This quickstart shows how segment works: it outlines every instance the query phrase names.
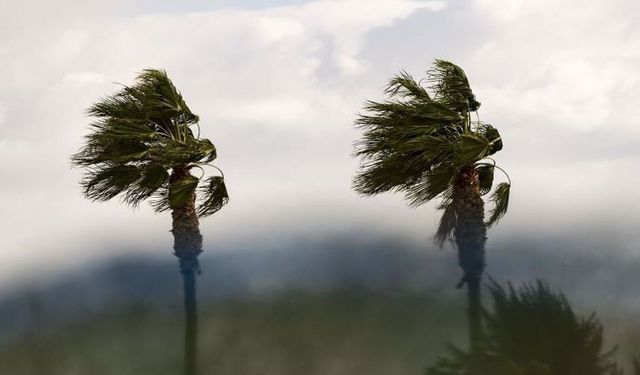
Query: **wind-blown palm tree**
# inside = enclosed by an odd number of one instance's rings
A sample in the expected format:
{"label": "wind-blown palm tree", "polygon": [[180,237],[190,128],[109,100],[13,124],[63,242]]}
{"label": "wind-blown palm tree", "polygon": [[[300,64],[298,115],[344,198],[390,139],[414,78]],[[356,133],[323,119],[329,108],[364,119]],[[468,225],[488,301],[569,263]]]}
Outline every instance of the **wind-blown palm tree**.
{"label": "wind-blown palm tree", "polygon": [[[576,313],[562,292],[552,290],[545,282],[539,280],[534,284],[526,284],[516,287],[509,283],[506,288],[494,282],[489,283],[489,288],[493,306],[492,310],[484,312],[486,319],[486,332],[480,343],[481,351],[473,354],[453,347],[449,356],[439,358],[436,363],[427,370],[426,375],[455,375],[478,374],[515,375],[623,375],[621,368],[614,359],[615,349],[605,349],[602,323],[594,315],[581,316]],[[632,374],[640,374],[638,363],[634,361]]]}
{"label": "wind-blown palm tree", "polygon": [[361,168],[354,180],[354,189],[362,195],[374,195],[388,191],[404,193],[411,206],[417,206],[435,199],[440,199],[439,208],[444,211],[435,238],[441,246],[448,240],[454,240],[458,249],[459,263],[464,273],[458,287],[466,283],[468,287],[470,330],[470,340],[472,347],[481,334],[480,295],[481,278],[485,265],[484,257],[487,226],[495,224],[507,212],[510,187],[510,181],[498,184],[490,198],[494,205],[487,222],[484,221],[484,196],[492,190],[495,170],[500,169],[490,157],[502,148],[502,140],[497,130],[489,124],[472,120],[472,113],[477,111],[480,105],[473,94],[464,71],[448,61],[436,60],[433,68],[427,72],[428,89],[424,87],[404,71],[391,79],[384,92],[390,98],[383,102],[368,101],[365,106],[367,113],[356,118],[356,126],[363,130],[363,137],[356,145],[356,155],[362,159]]}
{"label": "wind-blown palm tree", "polygon": [[[213,214],[229,201],[222,170],[210,164],[217,157],[216,148],[209,139],[200,138],[199,117],[193,114],[165,72],[161,70],[147,69],[139,74],[134,85],[124,86],[120,92],[101,99],[89,108],[88,114],[95,118],[83,148],[71,158],[75,166],[84,167],[86,171],[82,184],[85,196],[95,201],[106,201],[119,196],[124,203],[135,207],[149,199],[156,212],[171,211],[174,242],[174,253],[179,259],[184,282],[186,317],[185,344],[185,372],[191,374],[196,373],[197,331],[195,287],[195,276],[199,269],[197,257],[202,251],[202,236],[199,229],[199,218]],[[204,179],[204,166],[211,166],[221,174]],[[201,170],[202,176],[191,175],[193,169]]]}

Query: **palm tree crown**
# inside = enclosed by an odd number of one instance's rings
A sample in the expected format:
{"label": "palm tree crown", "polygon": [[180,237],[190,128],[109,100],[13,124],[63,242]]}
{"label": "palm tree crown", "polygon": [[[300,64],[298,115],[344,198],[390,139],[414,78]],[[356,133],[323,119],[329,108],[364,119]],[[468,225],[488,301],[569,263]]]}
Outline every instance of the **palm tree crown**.
{"label": "palm tree crown", "polygon": [[[198,216],[206,216],[214,213],[229,201],[223,175],[210,177],[204,180],[189,173],[192,168],[202,168],[216,159],[216,148],[209,139],[200,138],[199,119],[189,108],[164,71],[147,68],[139,74],[133,86],[125,86],[116,94],[103,98],[89,108],[88,114],[97,119],[91,126],[93,131],[86,137],[86,145],[71,158],[74,165],[87,168],[82,185],[86,196],[92,200],[105,201],[120,196],[125,203],[135,206],[151,197],[153,207],[159,212],[186,204],[195,194],[197,189],[201,192],[197,210]],[[174,172],[175,177],[170,179],[169,170]],[[196,135],[192,128],[195,124]]]}
{"label": "palm tree crown", "polygon": [[[451,237],[456,221],[456,209],[453,201],[455,185],[461,175],[469,172],[477,174],[478,190],[482,196],[492,191],[494,171],[497,167],[491,156],[502,148],[502,141],[497,129],[487,123],[471,120],[471,112],[476,112],[480,106],[471,89],[464,71],[453,63],[437,59],[433,68],[428,71],[426,80],[431,85],[426,88],[404,71],[391,79],[384,92],[390,98],[383,102],[368,101],[365,106],[367,113],[358,117],[355,124],[364,131],[363,139],[356,144],[356,155],[362,159],[362,168],[353,180],[356,191],[364,195],[373,195],[388,191],[404,192],[411,206],[417,206],[437,198],[442,199],[439,208],[445,210],[435,239],[441,244]],[[507,212],[510,183],[500,183],[491,197],[495,205],[486,224],[492,225]]]}

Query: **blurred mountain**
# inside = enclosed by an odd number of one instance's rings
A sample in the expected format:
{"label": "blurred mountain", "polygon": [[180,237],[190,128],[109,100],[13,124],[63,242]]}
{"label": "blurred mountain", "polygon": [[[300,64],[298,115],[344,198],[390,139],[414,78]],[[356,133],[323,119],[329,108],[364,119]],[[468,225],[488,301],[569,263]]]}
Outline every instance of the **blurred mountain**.
{"label": "blurred mountain", "polygon": [[[263,302],[293,293],[321,298],[338,293],[369,293],[376,300],[421,295],[460,307],[464,300],[464,292],[453,289],[460,276],[454,249],[440,250],[402,240],[369,236],[361,238],[339,238],[294,241],[282,246],[273,245],[254,249],[240,248],[217,253],[207,252],[201,257],[202,274],[198,279],[198,293],[201,306],[220,305],[232,301],[239,303]],[[0,298],[0,342],[8,343],[30,334],[54,334],[64,327],[81,325],[112,313],[135,307],[160,313],[179,314],[182,300],[181,280],[175,259],[167,255],[166,259],[148,258],[115,259],[105,264],[97,264],[71,274],[63,275],[44,284],[30,285]],[[637,284],[640,261],[632,257],[615,256],[579,243],[559,243],[542,240],[533,244],[520,241],[494,245],[488,252],[487,274],[499,281],[511,280],[517,283],[542,278],[565,293],[580,311],[597,311],[604,321],[614,322],[613,333],[639,329],[637,320],[629,318],[640,312],[636,291],[628,286]]]}

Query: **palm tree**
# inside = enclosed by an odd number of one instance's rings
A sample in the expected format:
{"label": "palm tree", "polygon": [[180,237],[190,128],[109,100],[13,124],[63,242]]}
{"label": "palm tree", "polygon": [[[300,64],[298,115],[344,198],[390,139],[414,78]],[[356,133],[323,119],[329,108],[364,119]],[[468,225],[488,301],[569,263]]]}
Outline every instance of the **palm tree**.
{"label": "palm tree", "polygon": [[[431,86],[426,88],[404,71],[391,79],[384,92],[389,98],[383,102],[368,101],[365,106],[367,113],[356,118],[356,126],[363,130],[363,137],[356,145],[356,155],[362,159],[361,168],[354,180],[354,190],[363,195],[374,195],[388,191],[404,193],[411,206],[417,206],[435,199],[440,199],[439,209],[444,211],[434,240],[442,246],[448,240],[456,241],[458,256],[463,275],[458,287],[467,284],[468,290],[470,326],[470,343],[472,347],[481,334],[480,294],[481,278],[484,268],[486,229],[497,222],[507,211],[511,181],[498,184],[490,198],[494,205],[488,220],[484,221],[484,196],[492,190],[495,170],[502,170],[490,156],[502,149],[502,140],[497,130],[489,124],[479,121],[477,111],[480,105],[473,94],[464,71],[448,61],[436,60],[433,68],[427,72],[427,81]],[[472,112],[476,112],[476,121],[472,121]]]}
{"label": "palm tree", "polygon": [[[510,282],[506,288],[494,282],[488,284],[493,304],[493,310],[484,312],[486,320],[486,333],[480,342],[481,352],[473,354],[452,347],[450,356],[439,358],[436,363],[427,370],[428,375],[502,374],[507,375],[622,375],[621,367],[614,361],[615,350],[605,350],[602,324],[593,313],[585,317],[575,313],[570,303],[561,292],[551,290],[547,283],[539,280],[534,284],[524,284],[516,288]],[[640,374],[637,361],[633,361],[633,374]]]}
{"label": "palm tree", "polygon": [[[199,229],[199,218],[213,214],[229,201],[222,171],[210,164],[217,156],[216,149],[210,140],[200,137],[199,117],[193,114],[165,72],[161,70],[147,69],[139,74],[134,85],[123,87],[119,92],[101,99],[89,108],[88,114],[95,118],[83,148],[71,158],[73,165],[85,168],[85,176],[81,183],[86,197],[95,201],[106,201],[118,196],[125,203],[134,207],[149,199],[156,212],[171,211],[174,242],[174,255],[178,257],[184,284],[186,319],[185,340],[185,373],[192,374],[196,373],[197,344],[197,322],[195,288],[195,275],[200,272],[197,257],[202,251],[202,236]],[[215,168],[220,174],[204,179],[204,169],[207,165]],[[195,176],[190,173],[195,169],[202,171],[202,176]]]}

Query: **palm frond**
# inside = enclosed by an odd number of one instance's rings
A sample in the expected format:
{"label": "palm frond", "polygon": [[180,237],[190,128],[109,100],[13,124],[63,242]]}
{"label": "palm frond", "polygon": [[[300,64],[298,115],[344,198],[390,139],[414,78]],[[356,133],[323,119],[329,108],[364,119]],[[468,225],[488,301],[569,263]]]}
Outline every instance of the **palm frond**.
{"label": "palm frond", "polygon": [[420,125],[437,124],[441,126],[445,126],[450,122],[462,121],[461,115],[443,104],[433,100],[424,99],[417,101],[413,100],[405,101],[393,100],[382,102],[376,102],[370,101],[365,103],[365,110],[375,115],[371,116],[362,116],[356,121],[356,125],[371,126],[382,126],[386,127],[407,124],[416,124]]}
{"label": "palm frond", "polygon": [[354,189],[359,193],[365,195],[374,195],[388,191],[400,191],[411,185],[421,178],[421,171],[413,170],[410,165],[402,164],[400,159],[390,157],[366,164],[356,175],[353,182]]}
{"label": "palm frond", "polygon": [[385,94],[392,96],[398,95],[400,97],[423,101],[428,101],[431,99],[426,90],[409,75],[405,70],[391,79],[385,90]]}
{"label": "palm frond", "polygon": [[450,62],[442,60],[436,60],[433,68],[427,72],[428,78],[432,85],[431,87],[435,94],[435,98],[445,103],[451,108],[459,112],[475,111],[479,108],[480,104],[476,99],[471,89],[465,73],[460,67]]}
{"label": "palm frond", "polygon": [[495,167],[492,165],[484,164],[476,166],[476,170],[478,174],[480,193],[482,195],[489,193],[492,188],[493,184]]}
{"label": "palm frond", "polygon": [[509,282],[505,288],[492,280],[488,286],[492,301],[492,308],[484,311],[485,322],[483,335],[474,344],[475,350],[462,350],[451,346],[449,356],[441,357],[425,372],[429,375],[499,374],[522,375],[578,374],[623,375],[622,368],[615,361],[616,348],[605,350],[603,330],[603,325],[595,315],[582,316],[578,315],[562,292],[552,290],[546,282],[539,280],[537,282],[516,287]]}
{"label": "palm frond", "polygon": [[499,151],[503,148],[503,143],[499,131],[491,125],[483,123],[478,126],[477,132],[490,141],[490,147],[487,156],[492,155]]}
{"label": "palm frond", "polygon": [[490,151],[491,143],[488,139],[481,134],[470,132],[462,135],[459,139],[458,146],[456,149],[456,162],[459,166],[473,164],[473,163],[486,157]]}
{"label": "palm frond", "polygon": [[133,85],[124,87],[115,94],[102,98],[88,109],[87,113],[95,118],[91,126],[91,131],[85,138],[85,144],[72,158],[72,165],[87,168],[87,174],[83,183],[87,197],[100,200],[107,200],[120,195],[125,203],[135,206],[147,198],[153,198],[152,204],[157,211],[165,210],[186,199],[186,195],[194,191],[197,184],[191,176],[182,181],[175,181],[170,185],[168,181],[168,170],[175,168],[186,169],[215,160],[217,156],[216,148],[210,140],[196,137],[190,127],[199,121],[198,116],[192,113],[179,92],[163,70],[145,69],[137,77]]}
{"label": "palm frond", "polygon": [[185,102],[182,96],[175,87],[164,70],[150,69],[145,69],[138,75],[135,86],[130,88],[132,96],[136,97],[141,103],[148,118],[155,120],[159,120],[166,124],[170,122],[187,124],[191,124],[195,123],[199,120],[197,115],[193,114]]}
{"label": "palm frond", "polygon": [[[424,90],[407,74],[403,72],[400,76],[394,78],[387,89],[389,95],[401,95],[407,101],[368,102],[365,107],[370,114],[359,116],[355,124],[364,130],[363,138],[356,144],[355,155],[362,159],[362,170],[358,172],[354,180],[354,189],[363,195],[372,195],[387,191],[402,191],[413,196],[412,204],[425,201],[425,196],[432,197],[433,193],[421,194],[427,191],[433,191],[439,183],[432,184],[425,180],[425,175],[438,165],[446,163],[453,151],[451,139],[457,138],[463,129],[460,125],[463,117],[442,104],[431,100]],[[420,187],[411,186],[422,182]],[[437,172],[430,172],[437,176]]]}
{"label": "palm frond", "polygon": [[422,180],[405,188],[406,193],[406,197],[409,201],[409,205],[415,207],[425,203],[448,191],[452,185],[458,171],[454,166],[447,164],[441,164],[426,173]]}
{"label": "palm frond", "polygon": [[150,164],[141,168],[141,177],[128,188],[124,196],[124,201],[132,206],[136,206],[144,200],[154,195],[155,192],[168,182],[169,175],[165,168],[161,165],[155,164]]}
{"label": "palm frond", "polygon": [[204,185],[200,190],[201,195],[203,198],[198,208],[198,214],[202,217],[213,214],[221,209],[228,202],[229,198],[228,192],[223,177],[215,176],[207,179]]}
{"label": "palm frond", "polygon": [[169,201],[169,183],[165,183],[158,188],[153,194],[150,198],[150,203],[155,212],[159,213],[164,212],[171,209]]}
{"label": "palm frond", "polygon": [[457,218],[456,214],[455,205],[453,202],[449,202],[445,207],[434,239],[441,248],[447,240],[451,240],[452,238],[453,231],[455,227]]}
{"label": "palm frond", "polygon": [[498,222],[506,213],[508,209],[509,202],[509,198],[511,185],[508,183],[500,183],[496,188],[490,199],[493,203],[494,206],[490,213],[490,217],[486,224],[487,226],[491,226]]}
{"label": "palm frond", "polygon": [[145,121],[147,116],[144,110],[143,103],[139,100],[137,91],[125,86],[123,90],[113,95],[101,98],[98,102],[94,103],[87,111],[88,115],[99,118],[136,120]]}
{"label": "palm frond", "polygon": [[188,175],[178,180],[171,182],[169,186],[168,197],[169,206],[172,208],[178,207],[185,204],[189,202],[189,200],[194,198],[197,186],[198,186],[199,180],[196,176]]}
{"label": "palm frond", "polygon": [[132,161],[139,162],[145,155],[149,148],[147,144],[134,138],[116,137],[112,137],[103,132],[97,131],[86,136],[86,144],[80,151],[72,156],[72,161],[73,165],[83,167],[99,167],[103,165],[117,163],[124,164]]}
{"label": "palm frond", "polygon": [[[480,103],[476,101],[464,71],[456,65],[442,60],[436,60],[434,68],[426,72],[432,94],[404,70],[390,80],[385,90],[388,100],[381,102],[369,101],[364,104],[365,113],[358,116],[355,121],[355,126],[363,131],[362,137],[355,145],[354,155],[362,160],[353,182],[354,189],[362,195],[373,195],[389,191],[403,193],[411,206],[417,206],[440,196],[446,204],[451,200],[452,184],[456,174],[464,168],[473,167],[477,162],[502,149],[502,141],[496,129],[487,124],[479,123],[473,128],[470,119],[470,112],[478,109]],[[493,169],[483,167],[480,172],[482,194],[488,193],[493,183]]]}
{"label": "palm frond", "polygon": [[107,168],[89,171],[85,178],[81,183],[84,188],[85,195],[90,199],[97,201],[106,201],[116,196],[127,189],[128,187],[140,178],[140,171],[136,166],[122,165],[116,165]]}
{"label": "palm frond", "polygon": [[157,136],[154,130],[149,127],[145,121],[128,118],[111,118],[113,117],[102,119],[93,124],[93,128],[104,137],[116,139],[132,140],[133,139],[140,141],[153,141]]}
{"label": "palm frond", "polygon": [[216,149],[208,139],[202,139],[188,138],[185,142],[181,142],[169,139],[162,144],[155,145],[148,150],[150,158],[156,162],[168,165],[176,165],[194,163],[198,162],[207,163],[213,160],[217,157]]}

